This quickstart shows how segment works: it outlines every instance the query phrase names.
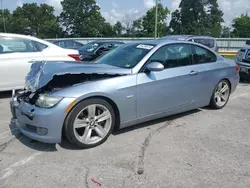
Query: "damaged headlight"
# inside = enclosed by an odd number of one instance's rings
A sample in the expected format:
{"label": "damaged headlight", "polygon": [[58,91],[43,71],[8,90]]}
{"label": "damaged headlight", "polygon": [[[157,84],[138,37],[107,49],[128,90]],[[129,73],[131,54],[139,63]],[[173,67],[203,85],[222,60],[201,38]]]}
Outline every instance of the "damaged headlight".
{"label": "damaged headlight", "polygon": [[35,105],[42,108],[51,108],[53,107],[60,102],[63,98],[64,97],[57,97],[44,95],[40,94],[42,95],[39,95],[39,97],[36,102]]}

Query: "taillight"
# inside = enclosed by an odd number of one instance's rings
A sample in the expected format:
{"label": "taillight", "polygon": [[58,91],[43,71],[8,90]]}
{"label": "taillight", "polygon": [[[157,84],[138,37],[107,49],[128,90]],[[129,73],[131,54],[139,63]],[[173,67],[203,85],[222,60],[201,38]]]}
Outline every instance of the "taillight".
{"label": "taillight", "polygon": [[81,61],[80,56],[79,54],[68,54],[69,57],[70,55],[70,57],[75,59],[77,61]]}
{"label": "taillight", "polygon": [[236,71],[239,71],[239,66],[237,64],[235,67]]}

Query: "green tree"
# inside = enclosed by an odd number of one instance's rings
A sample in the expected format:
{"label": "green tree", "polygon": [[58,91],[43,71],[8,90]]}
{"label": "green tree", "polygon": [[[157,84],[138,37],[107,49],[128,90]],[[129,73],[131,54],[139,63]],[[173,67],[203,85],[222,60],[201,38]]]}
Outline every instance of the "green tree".
{"label": "green tree", "polygon": [[120,21],[119,21],[113,26],[113,30],[117,36],[121,36],[122,35],[123,27]]}
{"label": "green tree", "polygon": [[133,21],[132,29],[133,33],[134,36],[137,37],[142,37],[146,34],[143,33],[143,27],[142,20],[143,22],[142,18],[140,18],[138,19]]}
{"label": "green tree", "polygon": [[63,9],[63,10],[61,14],[60,15],[60,20],[67,32],[76,37],[98,37],[103,36],[107,34],[107,27],[109,27],[105,21],[105,20],[101,15],[100,11],[100,7],[97,5],[95,0],[64,0],[61,2]]}
{"label": "green tree", "polygon": [[182,0],[179,5],[179,9],[178,9],[172,13],[172,18],[170,22],[170,28],[174,34],[208,34],[207,32],[208,24],[207,19],[208,21],[208,17],[205,10],[204,5],[205,5],[203,0]]}
{"label": "green tree", "polygon": [[10,32],[12,29],[11,30],[12,15],[8,9],[6,9],[2,10],[4,11],[0,10],[0,32],[5,32],[4,26],[5,24],[6,32]]}
{"label": "green tree", "polygon": [[208,18],[209,28],[210,32],[213,37],[220,37],[221,32],[222,28],[221,23],[224,22],[223,17],[223,13],[219,8],[219,6],[217,0],[208,0],[208,5],[207,3],[208,9]]}
{"label": "green tree", "polygon": [[241,14],[240,16],[233,19],[233,25],[232,23],[233,31],[232,33],[233,37],[247,38],[250,38],[250,17],[246,14]]}
{"label": "green tree", "polygon": [[125,37],[132,37],[133,35],[133,19],[130,15],[126,14],[122,20],[122,22],[124,26],[125,34],[122,35]]}
{"label": "green tree", "polygon": [[[145,15],[138,19],[133,22],[133,27],[135,31],[137,36],[140,35],[140,36],[149,37],[153,37],[155,34],[155,21],[156,7],[153,7],[147,11]],[[164,8],[162,4],[160,2],[158,5],[158,28],[157,36],[162,36],[167,34],[168,32],[167,22],[167,18],[170,12],[169,11],[167,7]]]}
{"label": "green tree", "polygon": [[36,36],[41,38],[50,37],[56,37],[60,32],[60,28],[58,23],[57,18],[54,14],[54,9],[53,7],[46,4],[42,4],[38,5],[37,3],[33,3],[29,4],[27,3],[22,6],[23,7],[18,7],[13,11],[11,27],[12,29],[15,33],[26,34],[31,34],[36,35]]}
{"label": "green tree", "polygon": [[102,27],[101,32],[102,30],[101,36],[104,37],[112,37],[116,35],[116,34],[113,28],[110,23],[106,22],[105,21],[102,25]]}

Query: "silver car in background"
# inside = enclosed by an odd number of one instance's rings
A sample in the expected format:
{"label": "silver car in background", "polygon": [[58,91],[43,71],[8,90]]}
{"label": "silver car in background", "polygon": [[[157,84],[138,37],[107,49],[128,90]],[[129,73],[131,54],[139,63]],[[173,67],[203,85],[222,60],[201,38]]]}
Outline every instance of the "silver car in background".
{"label": "silver car in background", "polygon": [[224,58],[202,45],[191,42],[170,40],[166,41],[156,40],[122,45],[94,62],[90,63],[54,62],[38,62],[33,64],[30,72],[27,76],[25,90],[15,94],[11,102],[11,108],[14,120],[23,134],[38,141],[50,143],[60,143],[63,135],[72,143],[81,148],[88,148],[96,146],[102,143],[107,139],[114,129],[119,129],[158,118],[191,110],[209,105],[215,109],[221,109],[227,104],[230,95],[236,88],[239,81],[238,67],[235,62]]}
{"label": "silver car in background", "polygon": [[212,50],[216,52],[218,52],[218,46],[216,41],[215,38],[208,36],[191,35],[169,35],[165,36],[159,39],[160,40],[175,40],[188,41],[198,43],[204,45]]}
{"label": "silver car in background", "polygon": [[237,53],[235,60],[238,65],[239,65],[240,69],[240,76],[242,80],[250,80],[250,46],[246,46],[239,49],[239,51]]}

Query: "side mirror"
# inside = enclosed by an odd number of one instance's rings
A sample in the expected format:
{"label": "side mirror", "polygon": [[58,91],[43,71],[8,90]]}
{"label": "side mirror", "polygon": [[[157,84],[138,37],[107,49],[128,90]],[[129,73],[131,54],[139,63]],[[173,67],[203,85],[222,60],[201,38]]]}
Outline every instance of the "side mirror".
{"label": "side mirror", "polygon": [[164,70],[164,68],[163,64],[162,64],[158,62],[152,62],[146,65],[146,70],[151,71],[160,71]]}

